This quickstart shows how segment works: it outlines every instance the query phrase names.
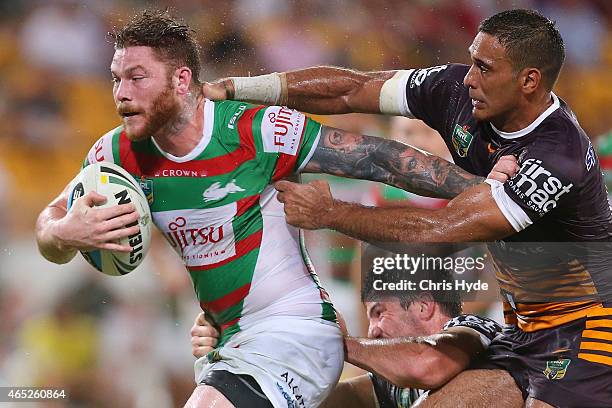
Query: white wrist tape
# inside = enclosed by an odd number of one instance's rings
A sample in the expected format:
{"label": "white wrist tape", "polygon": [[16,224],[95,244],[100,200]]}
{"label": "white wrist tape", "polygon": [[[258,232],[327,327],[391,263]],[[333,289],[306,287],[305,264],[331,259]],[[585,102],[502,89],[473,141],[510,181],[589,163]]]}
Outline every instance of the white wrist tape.
{"label": "white wrist tape", "polygon": [[245,101],[256,101],[271,105],[275,105],[280,104],[282,87],[281,82],[281,78],[278,72],[264,75],[252,77],[230,77],[234,85],[234,99]]}
{"label": "white wrist tape", "polygon": [[379,100],[379,104],[380,112],[384,114],[395,115],[399,115],[412,117],[406,102],[406,87],[408,79],[413,70],[400,70],[391,78],[384,83],[381,89]]}

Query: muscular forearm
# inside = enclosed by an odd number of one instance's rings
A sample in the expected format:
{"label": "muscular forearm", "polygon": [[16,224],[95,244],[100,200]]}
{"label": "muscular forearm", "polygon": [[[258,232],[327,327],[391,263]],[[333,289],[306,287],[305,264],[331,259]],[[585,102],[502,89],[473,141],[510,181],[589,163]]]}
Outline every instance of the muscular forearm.
{"label": "muscular forearm", "polygon": [[345,338],[347,361],[355,365],[384,377],[392,383],[400,387],[431,388],[431,379],[435,377],[431,371],[442,368],[435,368],[436,362],[432,360],[432,348],[436,346],[439,339],[447,334],[438,334],[432,336],[389,339],[371,339]]}
{"label": "muscular forearm", "polygon": [[234,78],[223,81],[226,97],[230,99],[245,100],[269,104],[286,105],[292,108],[307,112],[321,114],[337,114],[355,112],[379,113],[379,96],[381,85],[395,72],[372,72],[366,73],[342,68],[330,67],[315,67],[279,74],[270,74],[262,76],[249,78]]}
{"label": "muscular forearm", "polygon": [[288,106],[309,112],[321,114],[338,114],[355,112],[380,113],[379,106],[379,97],[380,87],[392,74],[384,72],[359,72],[347,69],[332,67],[316,67],[286,73],[287,83]]}
{"label": "muscular forearm", "polygon": [[48,206],[40,215],[36,224],[36,237],[39,250],[43,257],[52,262],[59,264],[63,264],[68,262],[73,259],[76,253],[75,249],[65,247],[59,238],[57,233],[59,220],[65,216],[66,212],[64,209],[53,206]]}
{"label": "muscular forearm", "polygon": [[488,184],[484,183],[468,189],[449,202],[446,207],[439,209],[429,209],[410,207],[374,208],[340,201],[333,198],[328,184],[319,181],[303,185],[286,182],[277,182],[276,187],[279,192],[278,199],[285,204],[285,211],[287,222],[295,226],[308,229],[330,228],[360,240],[374,242],[481,242],[501,239],[516,232],[499,208],[493,197]]}
{"label": "muscular forearm", "polygon": [[438,218],[431,216],[432,210],[408,207],[392,208],[380,208],[370,207],[334,200],[333,205],[324,215],[321,219],[322,227],[333,229],[342,233],[360,240],[372,242],[376,241],[389,242],[452,242],[445,233],[444,222]]}

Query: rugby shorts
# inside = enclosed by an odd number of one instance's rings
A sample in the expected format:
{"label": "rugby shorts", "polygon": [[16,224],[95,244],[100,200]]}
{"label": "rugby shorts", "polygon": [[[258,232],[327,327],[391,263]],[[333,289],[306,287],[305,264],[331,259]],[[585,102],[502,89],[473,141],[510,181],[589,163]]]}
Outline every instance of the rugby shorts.
{"label": "rugby shorts", "polygon": [[[210,372],[218,370],[252,377],[270,402],[274,408],[300,407],[305,408],[319,406],[335,386],[340,376],[343,367],[344,353],[342,335],[337,323],[298,317],[271,317],[261,320],[235,334],[226,344],[196,361],[195,366],[196,384],[208,383],[206,379]],[[250,408],[248,404],[236,408]]]}
{"label": "rugby shorts", "polygon": [[592,310],[586,317],[553,328],[529,332],[525,332],[514,326],[505,327],[503,334],[494,339],[488,349],[469,367],[475,369],[502,369],[510,373],[521,390],[525,400],[529,396],[557,407],[597,408],[612,407],[612,308],[602,308]]}
{"label": "rugby shorts", "polygon": [[201,383],[207,385],[212,386],[220,392],[236,407],[265,408],[272,408],[272,405],[255,380],[251,376],[234,374],[227,371],[218,370],[208,371],[208,373]]}

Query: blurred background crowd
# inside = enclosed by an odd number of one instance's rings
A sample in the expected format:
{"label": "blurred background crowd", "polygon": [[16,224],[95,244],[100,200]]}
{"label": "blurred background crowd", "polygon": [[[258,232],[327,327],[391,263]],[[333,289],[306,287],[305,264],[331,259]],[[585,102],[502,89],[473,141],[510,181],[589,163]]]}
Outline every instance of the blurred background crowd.
{"label": "blurred background crowd", "polygon": [[[203,60],[202,79],[209,80],[232,75],[251,75],[323,64],[345,66],[365,70],[402,69],[468,61],[467,49],[481,19],[504,9],[514,7],[535,8],[557,22],[566,44],[567,60],[555,92],[572,106],[582,125],[599,150],[602,166],[612,184],[612,2],[604,0],[533,0],[511,1],[460,0],[186,0],[162,1],[28,0],[0,2],[0,385],[58,386],[69,389],[73,406],[168,407],[181,405],[193,389],[193,359],[190,355],[189,330],[198,308],[190,281],[176,257],[158,236],[145,264],[132,275],[113,279],[96,272],[80,258],[62,267],[45,262],[36,250],[33,232],[36,215],[78,171],[82,159],[95,140],[118,123],[112,99],[109,66],[113,50],[105,34],[142,8],[170,6],[199,33]],[[327,231],[307,233],[307,243],[319,273],[337,306],[345,315],[353,334],[365,335],[359,291],[359,244],[341,235]],[[324,123],[362,133],[393,138],[449,158],[449,153],[436,134],[419,121],[363,115],[316,117]],[[328,178],[337,197],[367,204],[439,207],[446,204],[366,182]],[[497,302],[480,302],[467,308],[500,318]]]}

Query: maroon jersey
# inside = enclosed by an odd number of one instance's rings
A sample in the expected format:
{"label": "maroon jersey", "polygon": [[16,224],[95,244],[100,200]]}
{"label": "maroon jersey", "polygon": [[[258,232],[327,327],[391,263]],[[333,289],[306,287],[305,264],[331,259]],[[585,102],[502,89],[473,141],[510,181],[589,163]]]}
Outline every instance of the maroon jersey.
{"label": "maroon jersey", "polygon": [[490,180],[493,196],[501,211],[517,232],[513,235],[489,246],[498,268],[498,279],[506,300],[511,306],[521,328],[528,331],[555,326],[584,316],[587,310],[612,301],[612,263],[610,258],[612,235],[612,215],[607,199],[607,193],[598,158],[589,139],[565,102],[553,94],[551,106],[526,128],[515,132],[502,132],[491,123],[476,120],[472,114],[472,102],[463,80],[469,68],[465,65],[450,64],[408,71],[402,77],[405,85],[402,114],[422,120],[442,135],[457,165],[474,174],[486,176],[501,156],[512,154],[518,158],[520,171],[505,184]]}

